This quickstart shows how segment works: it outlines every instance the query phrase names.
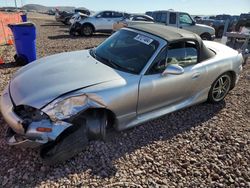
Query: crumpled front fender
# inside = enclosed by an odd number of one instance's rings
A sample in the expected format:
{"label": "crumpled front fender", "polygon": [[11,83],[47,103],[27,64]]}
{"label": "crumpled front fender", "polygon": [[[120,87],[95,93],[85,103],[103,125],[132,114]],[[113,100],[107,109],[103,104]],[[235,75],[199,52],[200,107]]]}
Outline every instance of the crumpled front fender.
{"label": "crumpled front fender", "polygon": [[81,113],[90,108],[106,108],[106,104],[102,98],[95,94],[72,94],[56,100],[51,103],[41,110],[48,115],[53,122],[65,120],[77,115],[77,114]]}

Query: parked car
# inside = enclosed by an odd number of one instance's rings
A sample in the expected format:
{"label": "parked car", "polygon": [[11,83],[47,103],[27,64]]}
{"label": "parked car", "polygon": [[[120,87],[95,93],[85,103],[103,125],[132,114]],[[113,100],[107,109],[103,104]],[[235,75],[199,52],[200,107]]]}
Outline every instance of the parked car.
{"label": "parked car", "polygon": [[111,33],[113,30],[113,24],[120,20],[124,19],[123,18],[128,16],[128,14],[120,12],[114,11],[103,11],[95,14],[86,18],[82,19],[79,22],[78,20],[71,25],[70,30],[70,34],[78,33],[79,35],[86,36],[91,36],[93,33],[98,32]]}
{"label": "parked car", "polygon": [[44,161],[50,163],[58,163],[70,158],[84,149],[89,140],[104,139],[107,131],[112,129],[121,130],[130,128],[172,112],[195,104],[205,102],[218,103],[222,101],[238,81],[242,66],[243,56],[236,51],[224,45],[214,42],[207,41],[203,42],[199,36],[191,32],[157,24],[138,24],[128,28],[124,28],[116,32],[96,48],[85,50],[54,55],[40,59],[20,69],[14,76],[1,95],[1,111],[9,127],[7,134],[7,141],[10,145],[27,146],[41,146],[41,156]]}
{"label": "parked car", "polygon": [[226,22],[229,20],[228,27],[227,31],[233,31],[238,20],[239,16],[233,16],[224,14],[222,15],[218,15],[213,18],[215,19],[205,19],[197,20],[197,23],[208,25],[214,28],[215,29],[215,33],[216,37],[221,38],[223,34]]}
{"label": "parked car", "polygon": [[87,9],[81,8],[77,8],[77,10],[76,8],[74,12],[76,13],[80,13],[86,15],[90,16],[89,15],[91,14],[89,10]]}
{"label": "parked car", "polygon": [[240,31],[240,28],[243,27],[249,27],[250,29],[250,13],[246,14],[245,12],[245,14],[241,14],[237,23],[236,24],[235,29],[236,31]]}
{"label": "parked car", "polygon": [[47,14],[50,15],[55,15],[56,13],[57,12],[53,9],[51,9],[47,11]]}
{"label": "parked car", "polygon": [[74,12],[60,11],[57,10],[55,14],[55,17],[56,21],[61,22],[66,25],[68,25],[71,23],[69,22],[71,18],[75,13]]}
{"label": "parked car", "polygon": [[117,22],[113,24],[113,31],[116,31],[124,27],[128,27],[134,25],[134,24],[145,23],[154,23],[154,19],[151,17],[147,15],[133,14],[128,17],[126,17],[122,20],[118,21]]}
{"label": "parked car", "polygon": [[80,8],[76,9],[73,12],[63,11],[56,10],[55,17],[56,21],[64,23],[66,25],[70,25],[71,23],[70,21],[72,17],[78,14],[79,13],[89,16],[90,15],[90,11],[86,9]]}
{"label": "parked car", "polygon": [[171,26],[187,30],[193,32],[197,34],[204,40],[213,40],[215,37],[215,29],[209,26],[200,24],[196,24],[196,23],[188,13],[181,12],[177,12],[172,10],[167,10],[169,11],[160,11],[146,12],[146,14],[153,17],[155,21],[155,22],[170,26]]}

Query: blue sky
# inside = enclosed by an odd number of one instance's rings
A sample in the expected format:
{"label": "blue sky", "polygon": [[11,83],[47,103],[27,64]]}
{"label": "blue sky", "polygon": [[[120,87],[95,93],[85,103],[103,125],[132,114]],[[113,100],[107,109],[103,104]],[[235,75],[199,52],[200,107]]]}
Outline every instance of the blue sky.
{"label": "blue sky", "polygon": [[[106,9],[113,10],[117,10],[129,12],[135,12],[142,13],[149,10],[157,10],[172,9],[180,11],[184,11],[191,14],[195,14],[208,15],[225,13],[230,14],[236,14],[245,13],[250,11],[250,0],[211,0],[207,1],[203,0],[17,0],[20,6],[22,1],[23,4],[29,4],[31,3],[36,4],[40,4],[48,6],[64,6],[64,5],[68,6],[85,7],[91,10],[97,11]],[[0,6],[14,6],[14,0],[0,0]]]}

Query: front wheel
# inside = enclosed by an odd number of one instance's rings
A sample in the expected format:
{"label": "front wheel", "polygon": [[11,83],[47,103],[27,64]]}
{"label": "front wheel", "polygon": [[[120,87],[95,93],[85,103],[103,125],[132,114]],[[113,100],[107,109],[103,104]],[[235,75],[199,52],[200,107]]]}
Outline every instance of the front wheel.
{"label": "front wheel", "polygon": [[209,33],[205,33],[200,36],[202,40],[212,40],[212,38],[210,34]]}
{"label": "front wheel", "polygon": [[225,98],[229,91],[232,83],[232,79],[230,74],[226,73],[218,77],[214,83],[213,83],[209,92],[208,99],[208,101],[212,103],[216,103],[220,102]]}
{"label": "front wheel", "polygon": [[48,165],[53,165],[61,163],[73,157],[77,154],[84,150],[88,143],[88,138],[87,133],[86,122],[84,123],[78,127],[71,127],[67,132],[67,134],[57,141],[53,143],[49,143],[44,146],[41,150],[41,151],[40,155],[44,163]]}
{"label": "front wheel", "polygon": [[81,29],[81,35],[84,36],[92,36],[92,35],[94,31],[93,32],[93,27],[90,25],[84,25]]}

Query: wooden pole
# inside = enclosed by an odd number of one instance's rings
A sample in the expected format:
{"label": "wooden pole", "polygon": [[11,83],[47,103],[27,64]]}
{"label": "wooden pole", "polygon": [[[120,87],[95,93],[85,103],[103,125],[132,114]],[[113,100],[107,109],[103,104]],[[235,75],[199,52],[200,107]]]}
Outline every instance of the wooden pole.
{"label": "wooden pole", "polygon": [[15,6],[17,9],[17,0],[15,0]]}

